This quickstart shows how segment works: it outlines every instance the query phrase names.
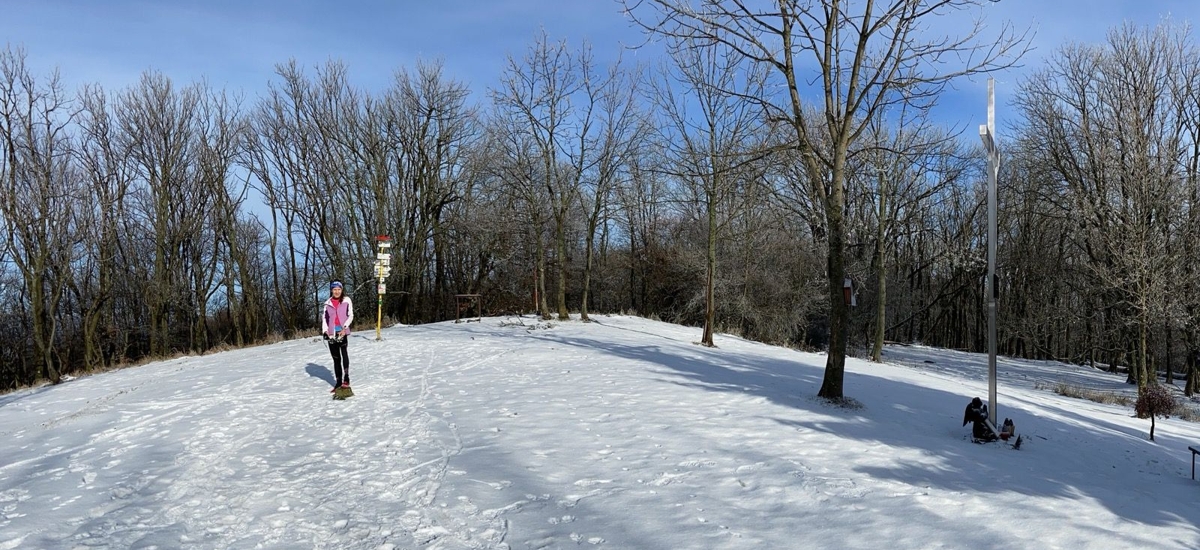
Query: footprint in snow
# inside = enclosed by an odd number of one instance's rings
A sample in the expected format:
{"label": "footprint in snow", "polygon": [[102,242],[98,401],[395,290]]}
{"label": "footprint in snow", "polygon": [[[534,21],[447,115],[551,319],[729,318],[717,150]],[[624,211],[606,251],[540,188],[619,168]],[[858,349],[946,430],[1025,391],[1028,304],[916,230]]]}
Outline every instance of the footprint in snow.
{"label": "footprint in snow", "polygon": [[575,486],[584,487],[589,487],[597,485],[609,484],[613,482],[613,480],[582,479],[574,483]]}
{"label": "footprint in snow", "polygon": [[759,471],[765,467],[765,463],[759,462],[754,464],[740,466],[735,470],[738,474]]}

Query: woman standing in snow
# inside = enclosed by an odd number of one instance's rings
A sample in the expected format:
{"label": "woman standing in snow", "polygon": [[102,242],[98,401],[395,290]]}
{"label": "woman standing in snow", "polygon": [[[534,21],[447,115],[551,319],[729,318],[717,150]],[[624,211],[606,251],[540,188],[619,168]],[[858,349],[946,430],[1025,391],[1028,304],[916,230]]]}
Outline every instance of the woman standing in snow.
{"label": "woman standing in snow", "polygon": [[353,308],[351,299],[344,295],[343,284],[336,280],[330,283],[330,298],[325,301],[321,318],[322,326],[322,334],[327,341],[333,358],[336,381],[332,391],[336,391],[340,387],[350,388],[349,363],[347,348],[350,331],[349,327],[353,319]]}

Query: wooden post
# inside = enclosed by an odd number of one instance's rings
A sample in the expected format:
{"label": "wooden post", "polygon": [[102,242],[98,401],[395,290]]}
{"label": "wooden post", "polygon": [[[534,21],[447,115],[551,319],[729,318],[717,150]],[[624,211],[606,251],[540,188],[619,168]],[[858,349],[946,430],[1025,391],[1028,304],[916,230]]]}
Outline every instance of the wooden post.
{"label": "wooden post", "polygon": [[[461,322],[461,312],[464,307],[463,302],[465,300],[474,300],[476,307],[477,321],[481,321],[481,294],[455,294],[456,302],[456,324]],[[467,323],[471,322],[468,318]],[[469,301],[467,305],[469,306]]]}

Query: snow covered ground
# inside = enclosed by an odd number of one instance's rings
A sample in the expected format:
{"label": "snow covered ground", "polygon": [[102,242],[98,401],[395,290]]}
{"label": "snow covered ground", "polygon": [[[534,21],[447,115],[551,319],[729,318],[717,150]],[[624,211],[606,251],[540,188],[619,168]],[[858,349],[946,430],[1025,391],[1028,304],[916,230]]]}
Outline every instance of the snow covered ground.
{"label": "snow covered ground", "polygon": [[916,347],[890,347],[885,365],[849,359],[845,390],[865,407],[855,410],[830,407],[815,399],[825,358],[718,335],[716,350],[695,346],[700,330],[629,317],[600,317],[593,323],[537,323],[529,318],[486,318],[480,323],[444,323],[386,329],[381,343],[367,330],[353,336],[350,350],[355,397],[343,402],[330,399],[330,358],[324,345],[308,339],[148,365],[0,396],[0,548],[50,548],[679,549],[1143,549],[1200,547],[1200,481],[1191,481],[1188,445],[1200,444],[1200,425],[1160,419],[1155,443],[1147,440],[1149,421],[1132,418],[1130,409],[1067,398],[1034,387],[1039,380],[1122,390],[1119,377],[1055,363],[1000,361],[999,417],[1012,417],[1025,440],[1022,450],[969,443],[961,414],[970,397],[987,395],[985,356]]}

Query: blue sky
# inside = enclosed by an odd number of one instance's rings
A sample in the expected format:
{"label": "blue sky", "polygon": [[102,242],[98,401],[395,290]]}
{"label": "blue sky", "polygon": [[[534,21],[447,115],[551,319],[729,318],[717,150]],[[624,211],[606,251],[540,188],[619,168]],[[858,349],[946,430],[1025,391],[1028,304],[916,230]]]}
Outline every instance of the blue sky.
{"label": "blue sky", "polygon": [[249,96],[265,90],[276,65],[293,57],[303,66],[312,67],[332,58],[346,62],[354,83],[368,89],[383,89],[399,67],[413,67],[418,59],[443,60],[449,74],[480,92],[500,74],[507,53],[522,54],[542,27],[554,38],[592,41],[597,57],[617,55],[621,41],[632,42],[642,38],[618,12],[618,5],[610,0],[579,1],[549,0],[420,0],[370,1],[188,0],[173,1],[135,0],[0,0],[0,41],[24,46],[35,69],[48,71],[56,65],[69,85],[95,81],[119,89],[134,83],[146,68],[155,68],[178,82],[190,82],[205,76],[212,85],[245,90]]}
{"label": "blue sky", "polygon": [[[349,0],[341,2],[262,0],[0,0],[0,42],[25,48],[34,71],[45,74],[57,66],[70,89],[94,81],[113,91],[136,83],[142,72],[153,67],[182,84],[205,78],[214,86],[244,91],[249,99],[266,90],[276,64],[292,58],[309,68],[335,58],[347,63],[353,83],[368,90],[383,90],[399,67],[413,67],[418,59],[442,60],[449,76],[469,84],[478,99],[498,79],[508,54],[520,56],[543,27],[552,39],[567,39],[572,45],[588,39],[598,60],[613,60],[625,45],[640,43],[644,36],[623,17],[615,0]],[[1200,3],[1189,0],[1003,0],[960,18],[946,18],[932,23],[935,30],[952,30],[967,25],[971,16],[981,15],[992,29],[1007,20],[1020,27],[1035,30],[1034,51],[1024,60],[1025,67],[997,75],[998,123],[1003,134],[1006,104],[1024,74],[1066,41],[1100,42],[1108,29],[1126,20],[1150,25],[1169,15],[1174,21],[1200,21]],[[957,122],[970,131],[986,117],[986,78],[958,82],[939,107],[939,119]],[[653,50],[624,53],[625,58],[650,61]]]}

